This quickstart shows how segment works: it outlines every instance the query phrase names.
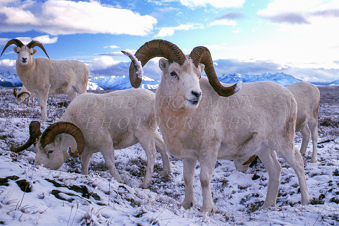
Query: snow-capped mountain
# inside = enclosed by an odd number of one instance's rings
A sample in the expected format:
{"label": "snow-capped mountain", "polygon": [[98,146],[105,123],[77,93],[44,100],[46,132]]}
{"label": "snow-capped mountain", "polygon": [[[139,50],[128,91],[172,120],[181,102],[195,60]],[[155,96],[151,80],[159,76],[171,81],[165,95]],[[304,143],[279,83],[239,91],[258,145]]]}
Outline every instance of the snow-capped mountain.
{"label": "snow-capped mountain", "polygon": [[7,87],[13,87],[22,86],[22,84],[20,80],[16,74],[13,74],[8,71],[9,72],[1,72],[0,75],[0,86]]}
{"label": "snow-capped mountain", "polygon": [[294,78],[293,76],[282,73],[277,73],[273,74],[269,73],[263,73],[265,74],[257,75],[238,74],[224,75],[220,76],[219,79],[222,82],[232,84],[241,81],[245,83],[247,83],[259,81],[272,81],[277,83],[283,86],[287,86],[291,84],[302,80]]}
{"label": "snow-capped mountain", "polygon": [[[277,83],[285,87],[293,83],[297,82],[301,80],[289,75],[282,73],[277,73],[273,74],[269,73],[265,73],[260,75],[234,74],[224,75],[219,76],[219,80],[224,83],[233,84],[241,80],[242,82],[247,83],[259,81],[272,81]],[[117,90],[132,88],[128,76],[106,76],[91,74],[90,77],[88,88],[90,90],[110,89]],[[17,75],[9,72],[0,73],[0,86],[11,87],[16,87],[23,86]],[[158,86],[160,81],[144,76],[141,85],[142,88],[147,89],[156,89]],[[339,85],[339,80],[327,83],[315,83],[315,85]]]}

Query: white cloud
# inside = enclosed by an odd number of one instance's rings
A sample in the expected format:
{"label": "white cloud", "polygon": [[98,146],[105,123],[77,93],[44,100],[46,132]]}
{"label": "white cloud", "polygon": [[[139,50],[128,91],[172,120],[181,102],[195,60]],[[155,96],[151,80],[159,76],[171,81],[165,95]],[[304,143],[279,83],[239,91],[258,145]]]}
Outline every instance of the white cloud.
{"label": "white cloud", "polygon": [[0,66],[10,67],[14,67],[16,63],[16,60],[15,60],[3,59],[5,60],[0,60]]}
{"label": "white cloud", "polygon": [[95,58],[90,61],[86,63],[90,71],[95,70],[99,70],[108,68],[121,62],[119,61],[114,60],[111,56],[100,56],[102,57]]}
{"label": "white cloud", "polygon": [[219,19],[221,20],[216,20],[209,25],[213,25],[211,26],[215,25],[220,25],[235,26],[236,24],[237,23],[233,20],[225,19]]}
{"label": "white cloud", "polygon": [[91,0],[89,2],[81,1],[76,2],[64,0],[49,0],[42,3],[27,0],[23,2],[5,3],[0,3],[0,16],[5,19],[0,20],[1,32],[23,32],[33,30],[41,31],[53,35],[84,33],[92,33],[125,34],[143,36],[151,32],[157,21],[154,17],[148,15],[142,16],[139,14],[126,9],[116,8],[101,4],[97,1]]}
{"label": "white cloud", "polygon": [[116,45],[112,45],[108,47],[112,48],[110,49],[115,49],[119,47]]}
{"label": "white cloud", "polygon": [[182,4],[188,7],[194,8],[197,7],[204,7],[208,5],[211,5],[212,7],[219,8],[229,8],[238,7],[242,7],[245,1],[246,0],[179,0],[181,3]]}
{"label": "white cloud", "polygon": [[187,31],[188,30],[199,29],[203,29],[204,26],[200,24],[184,24],[174,27],[165,27],[161,28],[159,32],[155,37],[162,37],[171,36],[173,35],[175,31],[183,30]]}
{"label": "white cloud", "polygon": [[158,5],[163,5],[163,3],[174,2],[176,1],[181,3],[181,4],[190,8],[203,7],[207,7],[205,6],[209,5],[216,8],[225,8],[242,7],[245,1],[246,0],[149,0],[147,1]]}

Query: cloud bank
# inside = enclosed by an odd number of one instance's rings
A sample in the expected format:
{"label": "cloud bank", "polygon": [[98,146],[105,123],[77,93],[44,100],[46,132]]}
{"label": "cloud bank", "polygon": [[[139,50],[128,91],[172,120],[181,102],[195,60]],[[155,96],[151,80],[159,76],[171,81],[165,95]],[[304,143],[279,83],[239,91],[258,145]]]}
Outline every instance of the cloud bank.
{"label": "cloud bank", "polygon": [[48,0],[44,2],[27,0],[24,1],[0,2],[0,32],[24,32],[34,30],[46,33],[52,35],[61,35],[83,33],[98,34],[96,33],[119,34],[124,34],[142,36],[149,34],[152,30],[157,21],[154,17],[147,15],[143,16],[139,14],[126,9],[116,8],[101,4],[97,1],[92,0],[88,1],[80,1],[76,2],[65,0]]}

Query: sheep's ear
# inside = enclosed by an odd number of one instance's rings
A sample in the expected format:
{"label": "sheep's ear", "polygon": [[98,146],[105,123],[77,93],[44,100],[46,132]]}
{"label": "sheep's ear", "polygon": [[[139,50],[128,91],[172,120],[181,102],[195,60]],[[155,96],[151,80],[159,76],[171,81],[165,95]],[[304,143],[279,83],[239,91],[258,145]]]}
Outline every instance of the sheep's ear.
{"label": "sheep's ear", "polygon": [[33,49],[33,53],[32,51],[31,55],[35,55],[38,51],[37,49]]}
{"label": "sheep's ear", "polygon": [[19,50],[17,49],[20,47],[13,46],[13,51],[16,53],[18,53]]}
{"label": "sheep's ear", "polygon": [[163,71],[164,71],[168,68],[169,64],[168,60],[164,58],[161,58],[159,61],[159,68]]}
{"label": "sheep's ear", "polygon": [[205,68],[205,65],[203,64],[199,64],[199,66],[201,70],[201,72],[203,72]]}

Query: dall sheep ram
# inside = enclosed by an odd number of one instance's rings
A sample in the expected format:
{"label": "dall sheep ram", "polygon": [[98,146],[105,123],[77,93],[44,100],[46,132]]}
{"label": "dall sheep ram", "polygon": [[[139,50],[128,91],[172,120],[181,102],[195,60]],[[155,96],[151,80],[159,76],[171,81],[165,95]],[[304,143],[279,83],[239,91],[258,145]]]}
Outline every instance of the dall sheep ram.
{"label": "dall sheep ram", "polygon": [[49,57],[45,49],[41,43],[33,40],[25,46],[19,39],[11,39],[5,46],[0,56],[4,53],[8,46],[14,44],[13,51],[17,53],[16,70],[18,76],[22,83],[30,93],[36,95],[41,108],[42,122],[47,121],[47,102],[49,94],[67,94],[71,102],[77,95],[77,93],[81,94],[86,92],[89,76],[89,71],[86,65],[80,61],[72,60],[55,60],[40,57],[38,58],[32,58],[38,51],[33,47],[37,46],[41,48],[49,58]]}
{"label": "dall sheep ram", "polygon": [[156,149],[160,152],[163,162],[163,170],[162,175],[165,175],[171,171],[168,154],[166,153],[163,141],[157,130],[154,107],[155,101],[155,94],[149,90],[141,89],[130,89],[103,94],[98,94],[88,93],[80,95],[72,101],[58,122],[51,125],[41,134],[40,129],[40,124],[34,121],[30,128],[30,137],[26,144],[18,148],[12,148],[12,151],[18,152],[35,143],[36,156],[35,161],[35,165],[43,165],[48,168],[54,170],[59,169],[64,162],[71,157],[76,157],[81,156],[81,173],[86,175],[88,172],[89,161],[93,153],[101,152],[105,160],[105,162],[111,174],[118,182],[122,182],[115,165],[115,161],[114,150],[126,148],[139,142],[146,153],[147,159],[147,167],[145,177],[141,187],[146,188],[150,186],[156,154]]}
{"label": "dall sheep ram", "polygon": [[[297,109],[296,132],[300,131],[302,135],[302,144],[300,150],[301,155],[305,155],[311,134],[313,149],[311,161],[314,164],[317,160],[317,151],[318,129],[318,113],[320,101],[320,92],[318,88],[310,83],[301,81],[292,84],[286,88],[292,93],[297,103]],[[237,170],[244,172],[248,169],[251,161],[248,162],[248,164],[244,164],[236,160],[234,162]]]}
{"label": "dall sheep ram", "polygon": [[[155,57],[164,57],[159,60],[159,66],[162,71],[161,81],[156,92],[155,107],[157,122],[163,137],[167,151],[175,157],[183,160],[183,170],[185,185],[185,196],[181,205],[187,209],[193,206],[195,202],[193,187],[194,172],[198,159],[200,164],[200,178],[202,189],[203,202],[201,212],[213,213],[214,208],[210,185],[215,165],[217,159],[239,160],[245,164],[253,155],[258,155],[268,171],[269,179],[266,199],[262,208],[275,206],[280,182],[281,166],[277,159],[276,152],[286,160],[293,168],[298,176],[301,194],[301,204],[305,205],[309,203],[309,198],[304,169],[303,160],[294,143],[295,124],[297,117],[297,104],[291,92],[285,88],[273,82],[257,82],[243,85],[242,89],[239,91],[241,83],[230,86],[225,86],[220,83],[216,75],[209,50],[205,47],[195,47],[189,56],[185,56],[181,50],[174,44],[164,40],[153,40],[146,43],[137,50],[135,57],[139,60],[139,64],[131,63],[130,70],[130,80],[133,87],[139,87],[142,79],[137,76],[138,64],[144,66],[149,60]],[[203,69],[208,77],[200,77]]]}
{"label": "dall sheep ram", "polygon": [[305,155],[306,151],[309,141],[311,134],[313,149],[311,161],[313,163],[317,162],[317,152],[318,130],[318,114],[320,102],[320,93],[319,89],[315,86],[307,82],[295,82],[286,88],[291,91],[297,103],[297,112],[296,131],[300,131],[302,135],[302,144],[300,150],[300,154]]}
{"label": "dall sheep ram", "polygon": [[13,94],[15,96],[15,100],[18,105],[20,105],[27,97],[27,105],[29,108],[30,104],[30,100],[31,102],[31,107],[34,107],[34,99],[35,95],[32,95],[24,86],[20,89],[19,93],[16,87],[15,89],[14,87]]}

